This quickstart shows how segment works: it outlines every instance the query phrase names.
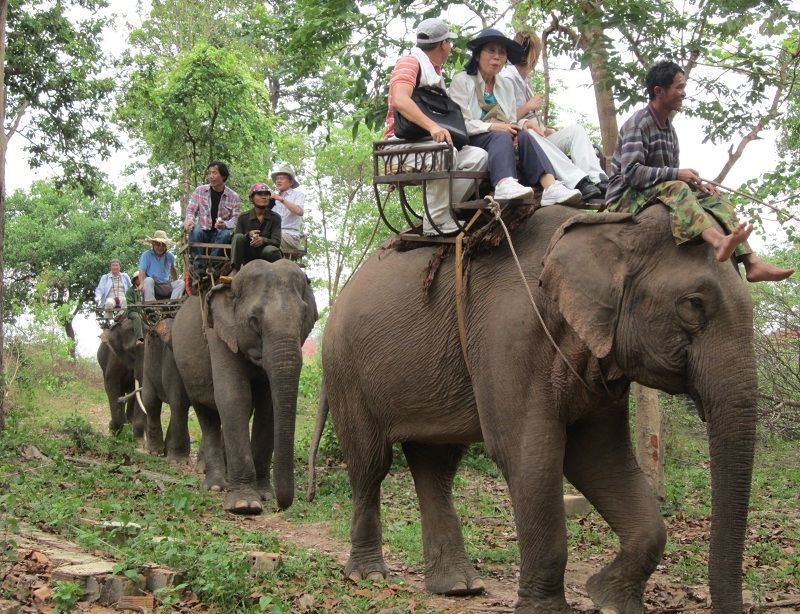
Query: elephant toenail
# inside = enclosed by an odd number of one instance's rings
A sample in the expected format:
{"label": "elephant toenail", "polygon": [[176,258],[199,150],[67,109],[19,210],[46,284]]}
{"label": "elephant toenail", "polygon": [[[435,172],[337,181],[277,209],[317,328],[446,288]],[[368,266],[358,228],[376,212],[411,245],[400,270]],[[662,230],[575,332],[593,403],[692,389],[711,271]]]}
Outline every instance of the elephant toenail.
{"label": "elephant toenail", "polygon": [[384,575],[381,572],[375,571],[368,573],[367,580],[372,581],[379,581],[384,579]]}
{"label": "elephant toenail", "polygon": [[214,484],[216,485],[213,485],[208,489],[212,492],[221,492],[222,490],[222,488],[218,485]]}
{"label": "elephant toenail", "polygon": [[470,589],[473,590],[477,590],[484,591],[485,589],[485,585],[481,578],[476,578],[471,582]]}
{"label": "elephant toenail", "polygon": [[612,607],[604,607],[600,609],[600,614],[619,614],[619,612],[616,608]]}
{"label": "elephant toenail", "polygon": [[348,580],[349,580],[355,583],[359,583],[360,582],[362,578],[360,573],[356,571],[352,571],[348,576]]}

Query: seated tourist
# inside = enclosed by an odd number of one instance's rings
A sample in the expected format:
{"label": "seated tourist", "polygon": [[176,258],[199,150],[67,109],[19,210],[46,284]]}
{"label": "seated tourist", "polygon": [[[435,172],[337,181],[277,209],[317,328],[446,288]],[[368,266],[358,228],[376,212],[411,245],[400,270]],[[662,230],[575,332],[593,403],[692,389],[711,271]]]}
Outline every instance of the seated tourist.
{"label": "seated tourist", "polygon": [[237,268],[252,260],[261,259],[272,262],[282,258],[281,246],[281,218],[273,209],[275,202],[271,197],[271,191],[265,183],[254,183],[249,190],[249,198],[253,205],[253,209],[239,216],[233,237],[231,258],[233,265]]}
{"label": "seated tourist", "polygon": [[518,32],[513,39],[521,45],[523,54],[518,63],[506,65],[501,74],[513,83],[518,120],[526,120],[527,129],[544,151],[554,168],[556,178],[560,180],[567,186],[579,189],[586,200],[604,197],[608,179],[601,167],[593,146],[584,128],[576,123],[557,130],[542,124],[538,114],[543,102],[543,97],[532,92],[529,81],[542,49],[541,39],[534,32]]}
{"label": "seated tourist", "polygon": [[[411,122],[426,130],[435,143],[452,143],[452,137],[447,129],[439,125],[422,112],[411,96],[416,86],[436,86],[445,89],[442,67],[452,51],[451,39],[456,37],[442,19],[431,18],[423,20],[417,27],[416,46],[411,49],[410,53],[399,58],[392,71],[389,84],[388,107],[385,123],[384,140],[398,140],[394,131],[394,117],[395,111]],[[462,202],[474,188],[474,182],[469,179],[455,179],[452,183],[452,196],[447,179],[427,181],[425,195],[430,216],[423,215],[423,235],[437,235],[437,229],[444,234],[457,233],[459,229],[449,212],[450,198],[455,202]],[[467,145],[460,150],[453,149],[452,170],[471,172],[485,171],[487,167],[487,152],[479,148]],[[424,167],[431,164],[432,154],[423,154],[418,157],[418,162]],[[398,143],[397,145],[388,145],[387,149],[407,149],[407,144]],[[425,168],[413,168],[406,171],[421,171]],[[519,192],[524,195],[525,189],[520,187]]]}
{"label": "seated tourist", "polygon": [[542,185],[541,205],[564,204],[575,204],[581,201],[581,191],[568,188],[554,177],[555,170],[541,147],[525,129],[524,121],[518,123],[516,103],[512,83],[500,75],[507,61],[518,62],[523,54],[521,46],[495,29],[486,29],[466,44],[472,56],[464,71],[455,76],[449,89],[449,95],[462,109],[471,144],[485,149],[488,153],[490,179],[495,188],[495,199],[522,198],[520,183],[527,186]]}
{"label": "seated tourist", "polygon": [[[612,161],[612,172],[606,197],[609,210],[636,214],[652,204],[662,204],[670,210],[675,241],[678,245],[700,238],[711,246],[718,261],[723,262],[734,256],[745,266],[747,281],[782,281],[793,273],[793,269],[784,269],[760,260],[746,242],[753,229],[751,224],[738,222],[732,203],[714,186],[704,182],[694,169],[679,167],[679,151],[677,135],[669,116],[680,110],[685,96],[686,78],[680,66],[670,61],[662,61],[653,66],[647,73],[645,81],[649,99],[647,107],[638,111],[623,124]],[[726,233],[720,232],[714,224],[715,218]]]}
{"label": "seated tourist", "polygon": [[104,308],[104,316],[108,324],[113,316],[114,309],[124,309],[126,305],[125,300],[125,292],[131,285],[131,281],[127,274],[120,271],[120,260],[114,259],[110,261],[110,271],[102,276],[95,290],[95,299],[97,306]]}
{"label": "seated tourist", "polygon": [[280,217],[282,221],[281,232],[281,249],[289,251],[300,251],[303,247],[301,240],[302,220],[305,208],[305,194],[300,190],[292,166],[284,165],[276,168],[271,174],[272,180],[275,184],[276,190],[272,193],[271,197],[274,202],[274,210]]}
{"label": "seated tourist", "polygon": [[[230,173],[225,163],[218,161],[213,161],[207,165],[207,183],[197,187],[190,198],[184,221],[184,229],[189,232],[189,241],[195,243],[208,243],[229,244],[240,210],[240,198],[237,193],[225,185]],[[202,254],[201,248],[192,248],[192,256]],[[218,256],[222,254],[222,250],[212,250],[211,255]]]}
{"label": "seated tourist", "polygon": [[184,292],[184,279],[179,279],[175,265],[175,256],[167,249],[174,244],[161,229],[154,233],[153,237],[147,237],[141,242],[151,245],[151,249],[144,251],[141,255],[139,261],[139,274],[142,278],[144,302],[149,302],[158,299],[176,299],[182,297]]}

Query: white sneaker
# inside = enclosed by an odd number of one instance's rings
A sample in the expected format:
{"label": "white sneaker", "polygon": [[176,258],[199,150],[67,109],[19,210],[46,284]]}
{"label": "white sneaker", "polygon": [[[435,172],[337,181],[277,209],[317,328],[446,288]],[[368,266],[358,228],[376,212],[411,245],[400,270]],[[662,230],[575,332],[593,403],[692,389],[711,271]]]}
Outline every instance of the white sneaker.
{"label": "white sneaker", "polygon": [[573,205],[581,202],[582,196],[580,190],[567,188],[564,184],[559,181],[555,181],[552,185],[544,189],[541,198],[541,205],[544,206],[557,204],[568,205]]}
{"label": "white sneaker", "polygon": [[533,191],[531,187],[523,186],[514,177],[509,177],[502,181],[495,189],[494,198],[498,200],[508,200],[521,199],[533,196]]}
{"label": "white sneaker", "polygon": [[440,233],[445,235],[457,233],[461,230],[454,221],[450,220],[437,224],[439,231],[438,233],[432,226],[431,227],[426,217],[423,224],[423,235],[435,237],[440,235]]}

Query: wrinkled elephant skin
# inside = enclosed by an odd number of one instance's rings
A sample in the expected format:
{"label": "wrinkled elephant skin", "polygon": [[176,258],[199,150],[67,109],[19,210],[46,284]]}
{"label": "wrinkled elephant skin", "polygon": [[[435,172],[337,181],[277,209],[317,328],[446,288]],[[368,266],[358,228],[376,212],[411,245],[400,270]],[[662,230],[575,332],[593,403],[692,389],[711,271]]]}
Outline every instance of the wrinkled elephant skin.
{"label": "wrinkled elephant skin", "polygon": [[[220,486],[221,465],[225,462],[225,509],[233,513],[252,514],[262,512],[262,501],[274,495],[279,508],[284,509],[291,505],[294,495],[294,435],[297,396],[302,358],[301,347],[313,327],[317,314],[313,293],[305,273],[294,263],[284,260],[273,263],[255,260],[242,267],[229,286],[217,287],[208,294],[205,305],[208,326],[204,332],[200,299],[189,299],[176,316],[173,338],[176,360],[196,411],[207,415],[201,419],[204,441],[204,458],[207,469],[206,486]],[[208,471],[217,477],[209,484]],[[215,430],[221,425],[224,439]],[[274,466],[270,482],[270,463]]]}
{"label": "wrinkled elephant skin", "polygon": [[[155,327],[147,333],[145,340],[141,398],[147,415],[147,447],[150,452],[157,455],[165,455],[169,461],[184,463],[189,462],[190,448],[190,438],[188,428],[189,398],[175,362],[171,341],[172,317],[159,321]],[[164,436],[161,421],[162,402],[170,405],[170,418],[166,436]]]}
{"label": "wrinkled elephant skin", "polygon": [[582,214],[558,206],[542,208],[513,233],[513,243],[546,327],[563,354],[563,359],[548,339],[533,308],[507,244],[472,258],[465,297],[466,353],[461,353],[454,297],[453,258],[446,258],[423,302],[420,281],[434,249],[422,248],[404,252],[378,250],[355,274],[332,307],[322,346],[326,391],[336,431],[347,462],[353,497],[350,558],[344,573],[355,580],[385,575],[379,512],[380,484],[390,468],[393,443],[400,442],[412,473],[420,504],[427,587],[431,592],[460,594],[481,591],[483,586],[465,552],[460,524],[452,502],[451,483],[467,445],[481,439],[506,478],[513,505],[521,557],[518,611],[548,613],[569,611],[563,591],[567,548],[561,476],[578,487],[619,536],[621,547],[617,557],[588,581],[588,592],[598,607],[622,613],[642,612],[644,586],[662,557],[666,534],[656,501],[633,456],[628,423],[628,388],[632,381],[671,393],[689,393],[708,424],[712,480],[711,591],[715,612],[741,612],[741,568],[755,436],[756,375],[752,339],[752,305],[745,286],[731,262],[718,263],[706,243],[675,246],[666,209],[652,206],[635,219],[625,214]]}

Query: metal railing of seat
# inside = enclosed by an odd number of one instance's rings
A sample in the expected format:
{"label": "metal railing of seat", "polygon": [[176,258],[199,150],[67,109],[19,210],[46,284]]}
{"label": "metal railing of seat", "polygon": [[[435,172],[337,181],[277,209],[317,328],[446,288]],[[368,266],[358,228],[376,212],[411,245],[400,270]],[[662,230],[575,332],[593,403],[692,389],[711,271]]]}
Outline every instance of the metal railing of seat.
{"label": "metal railing of seat", "polygon": [[[485,200],[453,202],[453,181],[457,179],[473,180],[474,195],[480,195],[480,183],[489,179],[488,172],[465,171],[454,169],[455,154],[453,145],[446,143],[438,143],[432,140],[411,141],[395,140],[381,140],[373,143],[373,187],[376,201],[381,219],[386,226],[395,233],[402,233],[390,220],[387,211],[393,193],[397,192],[401,212],[406,222],[413,229],[419,226],[424,217],[437,234],[444,235],[432,218],[429,208],[427,195],[428,181],[444,180],[448,182],[448,205],[452,218],[462,232],[467,232],[467,224],[459,214],[462,210],[485,208]],[[417,186],[421,188],[422,212],[417,212],[409,201],[406,187]]]}

